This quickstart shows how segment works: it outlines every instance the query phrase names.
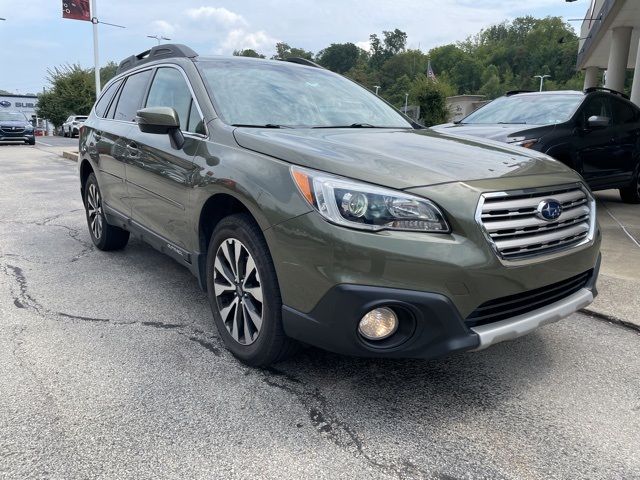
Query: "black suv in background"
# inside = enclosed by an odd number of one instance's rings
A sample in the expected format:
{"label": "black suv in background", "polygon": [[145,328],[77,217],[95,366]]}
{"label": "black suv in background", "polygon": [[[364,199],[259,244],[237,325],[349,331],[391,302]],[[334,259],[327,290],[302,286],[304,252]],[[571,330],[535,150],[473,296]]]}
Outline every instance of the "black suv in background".
{"label": "black suv in background", "polygon": [[34,127],[23,113],[19,112],[0,112],[0,142],[20,143],[24,142],[30,145],[35,145],[35,140]]}
{"label": "black suv in background", "polygon": [[592,88],[584,92],[571,91],[510,93],[491,102],[458,122],[431,127],[436,131],[487,138],[539,151],[551,156],[581,173],[593,191],[613,188],[620,189],[621,198],[628,203],[640,203],[640,109],[620,93],[600,88]]}

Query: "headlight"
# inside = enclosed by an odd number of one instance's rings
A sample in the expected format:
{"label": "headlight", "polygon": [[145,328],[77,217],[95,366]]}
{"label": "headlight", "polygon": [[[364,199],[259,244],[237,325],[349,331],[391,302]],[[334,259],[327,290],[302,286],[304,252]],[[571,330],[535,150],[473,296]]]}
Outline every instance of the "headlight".
{"label": "headlight", "polygon": [[508,143],[515,146],[518,146],[526,148],[530,148],[537,143],[538,143],[539,139],[533,138],[527,139],[524,137],[512,137],[508,139]]}
{"label": "headlight", "polygon": [[291,170],[292,176],[301,194],[325,219],[336,224],[359,229],[373,231],[386,230],[418,231],[425,232],[448,233],[450,229],[440,209],[429,200],[402,192],[383,188],[295,166]]}

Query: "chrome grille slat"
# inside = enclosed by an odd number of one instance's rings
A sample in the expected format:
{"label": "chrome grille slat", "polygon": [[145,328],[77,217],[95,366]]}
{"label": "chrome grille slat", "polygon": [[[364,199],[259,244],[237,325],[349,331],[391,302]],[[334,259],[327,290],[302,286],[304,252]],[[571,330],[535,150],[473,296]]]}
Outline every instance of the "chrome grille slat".
{"label": "chrome grille slat", "polygon": [[588,218],[590,211],[588,207],[583,206],[581,207],[564,211],[557,221],[552,223],[536,217],[528,217],[511,220],[485,221],[484,225],[486,229],[492,236],[496,233],[498,234],[502,231],[508,230],[525,231],[526,228],[533,229],[537,228],[547,230],[556,228],[560,225],[586,216]]}
{"label": "chrome grille slat", "polygon": [[[512,198],[500,199],[493,199],[490,201],[486,201],[482,208],[483,213],[492,210],[516,210],[524,208],[535,208],[540,202],[551,198],[551,195],[543,195],[530,198],[510,199]],[[580,190],[553,195],[552,197],[562,204],[579,200],[584,198],[584,192]]]}
{"label": "chrome grille slat", "polygon": [[[588,241],[592,234],[595,220],[594,203],[587,191],[577,185],[513,192],[503,192],[483,195],[478,206],[477,218],[490,242],[503,260],[514,261],[547,255],[578,246]],[[549,221],[538,216],[537,210],[539,205],[546,200],[555,200],[563,206],[562,214],[555,220]]]}

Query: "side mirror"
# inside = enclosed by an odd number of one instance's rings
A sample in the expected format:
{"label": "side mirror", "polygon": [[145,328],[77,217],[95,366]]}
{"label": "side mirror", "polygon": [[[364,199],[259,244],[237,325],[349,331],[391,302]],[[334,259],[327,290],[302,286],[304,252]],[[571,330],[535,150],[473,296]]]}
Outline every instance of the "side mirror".
{"label": "side mirror", "polygon": [[172,107],[149,107],[137,111],[137,115],[136,119],[139,128],[143,133],[160,134],[169,134],[173,148],[180,149],[183,147],[185,140],[180,128],[180,121],[177,112]]}
{"label": "side mirror", "polygon": [[596,129],[599,128],[607,128],[610,124],[610,118],[605,116],[599,116],[595,115],[588,118],[587,123],[587,127]]}

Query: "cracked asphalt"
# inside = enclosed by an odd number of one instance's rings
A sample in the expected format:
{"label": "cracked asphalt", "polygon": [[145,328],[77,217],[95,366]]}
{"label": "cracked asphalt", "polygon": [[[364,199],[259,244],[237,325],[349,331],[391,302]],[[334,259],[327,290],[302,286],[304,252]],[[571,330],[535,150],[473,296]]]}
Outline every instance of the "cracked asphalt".
{"label": "cracked asphalt", "polygon": [[15,479],[231,478],[428,479],[640,478],[640,335],[638,331],[579,314],[513,342],[502,344],[483,352],[457,355],[437,361],[356,360],[309,348],[291,360],[264,371],[244,367],[226,352],[213,328],[205,295],[187,270],[136,240],[120,253],[103,253],[91,246],[81,205],[75,165],[42,146],[0,146],[0,478]]}

